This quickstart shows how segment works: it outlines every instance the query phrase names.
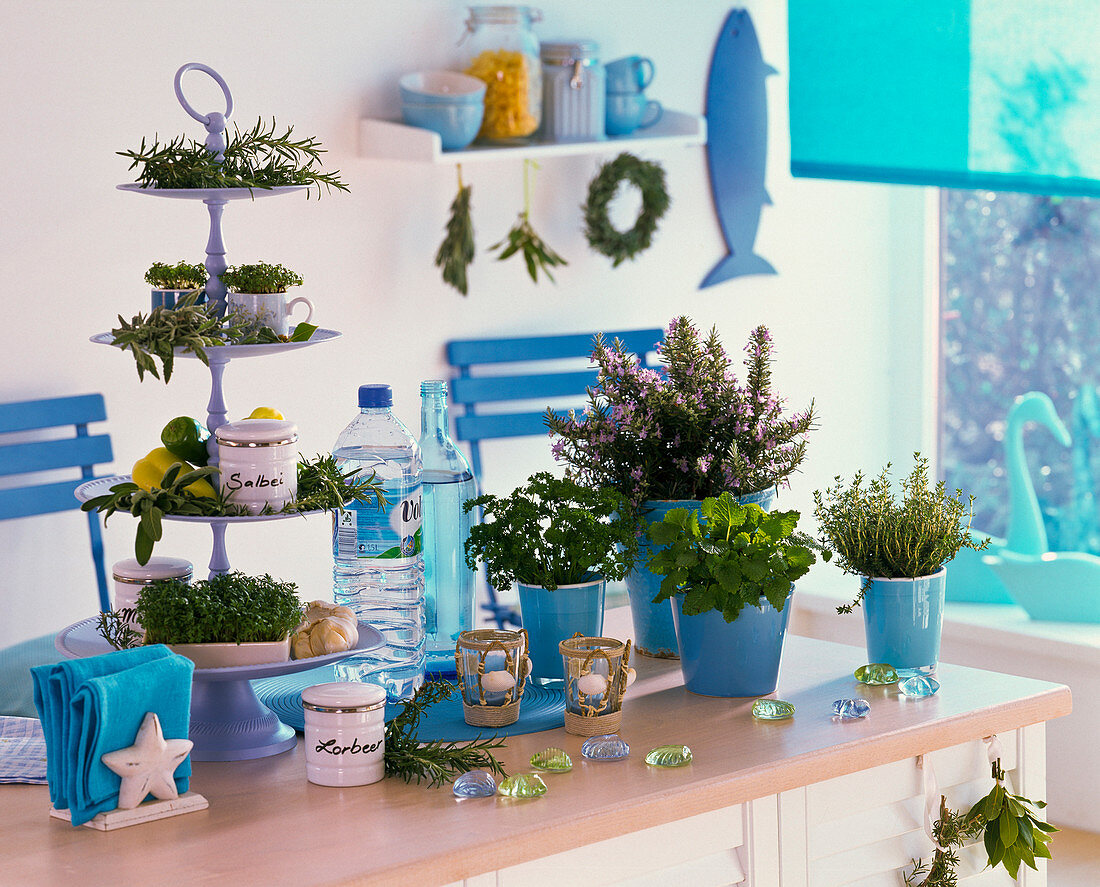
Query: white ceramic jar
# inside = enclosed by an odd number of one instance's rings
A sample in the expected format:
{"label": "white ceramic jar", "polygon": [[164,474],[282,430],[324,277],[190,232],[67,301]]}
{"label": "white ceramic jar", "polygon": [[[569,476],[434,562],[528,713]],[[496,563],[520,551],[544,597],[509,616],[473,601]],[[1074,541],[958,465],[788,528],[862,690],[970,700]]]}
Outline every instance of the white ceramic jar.
{"label": "white ceramic jar", "polygon": [[541,47],[544,103],[542,125],[542,137],[549,141],[599,140],[605,137],[605,103],[606,97],[605,72],[599,60],[599,48],[596,42],[585,40],[568,42],[543,43]]}
{"label": "white ceramic jar", "polygon": [[[160,579],[177,579],[189,583],[193,575],[193,566],[187,559],[155,556],[142,566],[135,558],[129,558],[116,562],[112,568],[114,592],[113,610],[117,611],[134,607],[141,589],[145,586]],[[135,619],[129,622],[138,632],[142,630],[140,625]]]}
{"label": "white ceramic jar", "polygon": [[214,433],[218,444],[220,489],[230,502],[246,507],[251,514],[259,514],[267,505],[277,512],[297,496],[297,425],[292,421],[271,419],[246,419],[219,426]]}
{"label": "white ceramic jar", "polygon": [[302,691],[304,714],[304,735],[307,777],[311,783],[328,786],[356,786],[378,782],[384,775],[385,689],[377,685],[354,682],[330,682],[306,688]]}

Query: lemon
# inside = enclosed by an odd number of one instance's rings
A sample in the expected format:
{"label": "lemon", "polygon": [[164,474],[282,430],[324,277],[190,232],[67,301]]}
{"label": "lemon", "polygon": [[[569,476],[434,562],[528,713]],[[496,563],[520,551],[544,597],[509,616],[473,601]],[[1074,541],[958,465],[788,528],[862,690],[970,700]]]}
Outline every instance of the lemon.
{"label": "lemon", "polygon": [[254,409],[246,418],[251,419],[269,419],[284,420],[285,416],[280,412],[274,408],[261,406]]}

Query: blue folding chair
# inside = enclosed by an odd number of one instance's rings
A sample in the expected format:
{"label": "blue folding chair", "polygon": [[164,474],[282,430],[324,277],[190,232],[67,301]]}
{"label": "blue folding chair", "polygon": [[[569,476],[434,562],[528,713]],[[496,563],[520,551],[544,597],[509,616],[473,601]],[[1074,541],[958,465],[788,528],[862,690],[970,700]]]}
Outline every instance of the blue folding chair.
{"label": "blue folding chair", "polygon": [[[587,400],[587,389],[597,381],[597,369],[575,369],[578,359],[591,356],[595,333],[548,336],[451,341],[447,346],[448,362],[459,372],[450,385],[452,403],[463,406],[463,413],[454,417],[455,439],[468,443],[472,467],[480,486],[482,470],[480,443],[485,440],[547,434],[544,418],[547,407],[508,411],[508,406],[520,401],[536,401],[573,398],[575,402],[554,410],[583,409]],[[661,328],[604,332],[604,338],[609,343],[617,339],[646,366],[656,367],[654,352],[664,333]],[[489,603],[484,607],[502,628],[506,622],[518,625],[519,619],[513,608],[499,603],[494,589],[488,585]],[[524,367],[533,362],[556,362],[561,365],[556,369]],[[511,363],[520,366],[507,368],[503,374],[485,373],[486,368],[502,369]],[[492,404],[489,412],[483,410],[486,404]]]}
{"label": "blue folding chair", "polygon": [[[75,487],[95,477],[93,466],[112,461],[113,455],[109,434],[88,434],[88,423],[106,421],[105,401],[100,393],[76,396],[0,404],[0,434],[42,431],[67,426],[75,426],[75,435],[41,440],[0,443],[0,476],[14,476],[72,468],[80,468],[80,478],[46,482],[29,482],[25,485],[0,489],[0,520],[12,519],[77,509],[79,504],[74,495]],[[89,512],[87,518],[101,611],[111,609],[104,563],[103,543],[99,516]]]}

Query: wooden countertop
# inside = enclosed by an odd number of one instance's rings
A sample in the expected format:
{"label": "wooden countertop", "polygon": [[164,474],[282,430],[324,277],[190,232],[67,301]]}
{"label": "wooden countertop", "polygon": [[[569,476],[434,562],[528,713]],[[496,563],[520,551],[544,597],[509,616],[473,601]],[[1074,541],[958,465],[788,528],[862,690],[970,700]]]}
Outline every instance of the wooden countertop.
{"label": "wooden countertop", "polygon": [[[796,718],[783,722],[757,722],[750,716],[751,700],[698,697],[683,690],[678,663],[638,657],[639,676],[624,705],[623,737],[631,744],[631,757],[621,762],[589,762],[579,754],[583,739],[558,730],[513,737],[501,758],[510,773],[527,771],[530,755],[551,745],[564,748],[575,760],[572,773],[545,775],[550,792],[540,800],[454,799],[449,785],[435,790],[388,779],[370,786],[342,789],[317,786],[306,781],[301,739],[293,752],[254,761],[195,764],[191,788],[209,798],[210,809],[105,834],[47,819],[49,803],[46,786],[0,785],[0,884],[124,887],[131,884],[310,885],[442,884],[612,837],[1068,714],[1071,709],[1069,690],[1061,685],[941,664],[939,694],[926,700],[899,700],[895,688],[864,687],[850,676],[866,658],[863,649],[788,635],[778,696],[797,705]],[[683,742],[693,749],[694,763],[682,769],[660,770],[644,765],[644,754],[655,745]],[[859,695],[869,700],[872,711],[862,722],[834,722],[830,709],[833,699]],[[625,611],[611,611],[604,633],[625,627]]]}

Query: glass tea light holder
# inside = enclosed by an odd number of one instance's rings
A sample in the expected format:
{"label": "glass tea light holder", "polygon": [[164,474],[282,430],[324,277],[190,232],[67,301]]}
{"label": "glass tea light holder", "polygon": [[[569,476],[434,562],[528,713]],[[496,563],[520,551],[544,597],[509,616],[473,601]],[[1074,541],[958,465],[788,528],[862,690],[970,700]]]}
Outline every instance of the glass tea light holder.
{"label": "glass tea light holder", "polygon": [[531,670],[528,636],[526,630],[476,629],[461,632],[458,637],[455,654],[457,680],[462,693],[463,711],[466,723],[473,726],[497,727],[509,725],[518,721],[525,682]]}
{"label": "glass tea light holder", "polygon": [[564,718],[566,731],[574,735],[591,736],[616,733],[620,727],[622,715],[622,699],[626,690],[634,681],[636,674],[629,664],[631,642],[602,637],[585,637],[578,634],[560,642],[559,649],[563,657],[566,700]]}

